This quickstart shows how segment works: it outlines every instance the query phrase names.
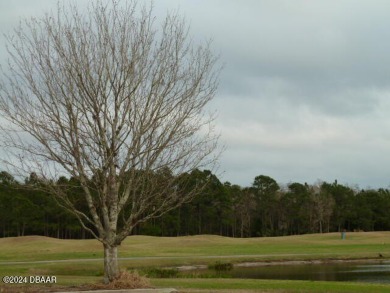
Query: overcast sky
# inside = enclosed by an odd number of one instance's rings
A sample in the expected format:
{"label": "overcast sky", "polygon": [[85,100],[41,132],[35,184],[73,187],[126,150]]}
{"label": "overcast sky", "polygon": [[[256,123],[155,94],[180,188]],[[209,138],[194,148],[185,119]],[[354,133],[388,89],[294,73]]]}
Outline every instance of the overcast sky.
{"label": "overcast sky", "polygon": [[[332,182],[336,179],[342,184],[357,185],[361,188],[390,187],[390,16],[390,0],[320,0],[316,1],[302,0],[248,0],[244,1],[228,0],[156,0],[154,13],[161,17],[168,11],[177,10],[191,23],[191,33],[195,40],[214,39],[213,47],[225,65],[221,75],[219,91],[211,106],[219,112],[215,127],[221,134],[221,143],[227,147],[221,159],[219,174],[221,180],[249,187],[256,175],[269,175],[280,183],[299,182],[313,183],[319,180]],[[19,17],[36,16],[55,7],[56,0],[0,0],[0,31],[5,33],[18,23]],[[4,38],[0,37],[0,63],[5,61]],[[79,0],[83,5],[88,0]]]}

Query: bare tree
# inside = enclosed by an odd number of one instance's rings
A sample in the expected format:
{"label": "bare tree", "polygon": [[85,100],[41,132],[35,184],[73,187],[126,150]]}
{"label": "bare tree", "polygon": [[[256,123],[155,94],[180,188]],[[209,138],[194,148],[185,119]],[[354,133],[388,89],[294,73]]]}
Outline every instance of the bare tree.
{"label": "bare tree", "polygon": [[[84,14],[75,6],[58,6],[56,13],[23,22],[8,39],[9,68],[3,71],[0,92],[0,113],[8,122],[2,126],[5,147],[11,155],[7,160],[7,164],[27,173],[35,172],[59,203],[77,217],[83,227],[104,245],[105,281],[110,282],[118,275],[117,248],[136,225],[166,212],[189,200],[200,190],[201,185],[184,194],[186,174],[197,168],[211,167],[217,157],[217,138],[212,126],[212,117],[204,108],[216,93],[219,70],[216,66],[217,57],[211,52],[209,42],[195,46],[188,34],[188,26],[182,18],[175,14],[168,14],[161,26],[157,26],[150,7],[141,7],[134,2],[118,3],[112,0],[108,6],[100,2],[93,4]],[[57,180],[62,176],[72,177],[81,184],[88,212],[77,209],[65,180]]]}
{"label": "bare tree", "polygon": [[321,190],[321,187],[317,186],[317,190],[313,190],[310,195],[312,206],[312,211],[314,212],[313,223],[318,226],[319,233],[323,233],[324,229],[324,225],[326,224],[326,232],[329,233],[330,227],[330,220],[333,213],[333,208],[334,210],[335,203],[334,199],[330,193],[325,190]]}

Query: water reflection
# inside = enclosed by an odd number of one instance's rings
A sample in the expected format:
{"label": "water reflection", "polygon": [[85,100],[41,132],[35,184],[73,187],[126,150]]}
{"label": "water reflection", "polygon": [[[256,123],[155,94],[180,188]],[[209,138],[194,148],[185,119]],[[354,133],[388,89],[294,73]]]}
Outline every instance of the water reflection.
{"label": "water reflection", "polygon": [[390,262],[384,262],[384,263],[373,265],[374,264],[364,265],[357,265],[342,272],[342,274],[346,276],[347,280],[356,281],[370,282],[377,283],[386,283],[390,284]]}
{"label": "water reflection", "polygon": [[390,262],[383,261],[379,263],[369,263],[365,264],[359,263],[352,263],[322,264],[289,265],[278,265],[254,267],[236,267],[228,273],[234,278],[275,279],[306,280],[339,281],[353,281],[379,283],[390,283]]}

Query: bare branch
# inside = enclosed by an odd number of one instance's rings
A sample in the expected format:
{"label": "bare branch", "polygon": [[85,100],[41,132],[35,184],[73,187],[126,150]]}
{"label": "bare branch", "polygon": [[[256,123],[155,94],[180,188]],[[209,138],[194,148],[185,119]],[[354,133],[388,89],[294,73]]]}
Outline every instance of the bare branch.
{"label": "bare branch", "polygon": [[[59,203],[78,218],[82,226],[106,245],[118,245],[138,223],[159,216],[189,200],[202,189],[202,183],[189,191],[185,180],[194,169],[206,167],[211,168],[215,162],[218,137],[212,127],[213,117],[207,114],[205,107],[216,94],[220,69],[216,67],[217,59],[212,52],[210,42],[195,47],[189,36],[189,28],[184,19],[175,14],[168,15],[161,25],[156,23],[150,6],[139,9],[136,2],[120,4],[113,0],[109,6],[99,1],[93,4],[85,14],[79,12],[76,6],[58,6],[57,14],[47,14],[44,18],[28,20],[20,25],[8,39],[10,59],[9,69],[3,73],[0,88],[0,113],[9,123],[0,127],[5,136],[3,144],[14,158],[7,160],[9,165],[27,173],[34,171],[47,183],[43,186],[58,199]],[[77,209],[65,185],[56,183],[60,176],[72,177],[80,183],[89,213]]]}

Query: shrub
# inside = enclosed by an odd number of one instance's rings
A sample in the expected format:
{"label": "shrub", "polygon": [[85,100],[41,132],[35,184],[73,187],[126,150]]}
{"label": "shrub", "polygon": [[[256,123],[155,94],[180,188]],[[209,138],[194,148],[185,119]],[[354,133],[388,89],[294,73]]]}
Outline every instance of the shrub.
{"label": "shrub", "polygon": [[210,269],[212,269],[218,272],[224,271],[228,271],[233,269],[233,264],[231,263],[225,263],[218,261],[214,264],[212,264],[207,267]]}
{"label": "shrub", "polygon": [[104,284],[94,285],[95,289],[131,289],[146,288],[150,288],[152,287],[149,281],[145,276],[141,276],[137,271],[122,271],[116,279],[112,282],[108,284]]}
{"label": "shrub", "polygon": [[153,278],[177,278],[178,276],[179,270],[175,268],[167,268],[163,269],[159,268],[149,268],[148,270],[147,268],[144,272],[148,277]]}

